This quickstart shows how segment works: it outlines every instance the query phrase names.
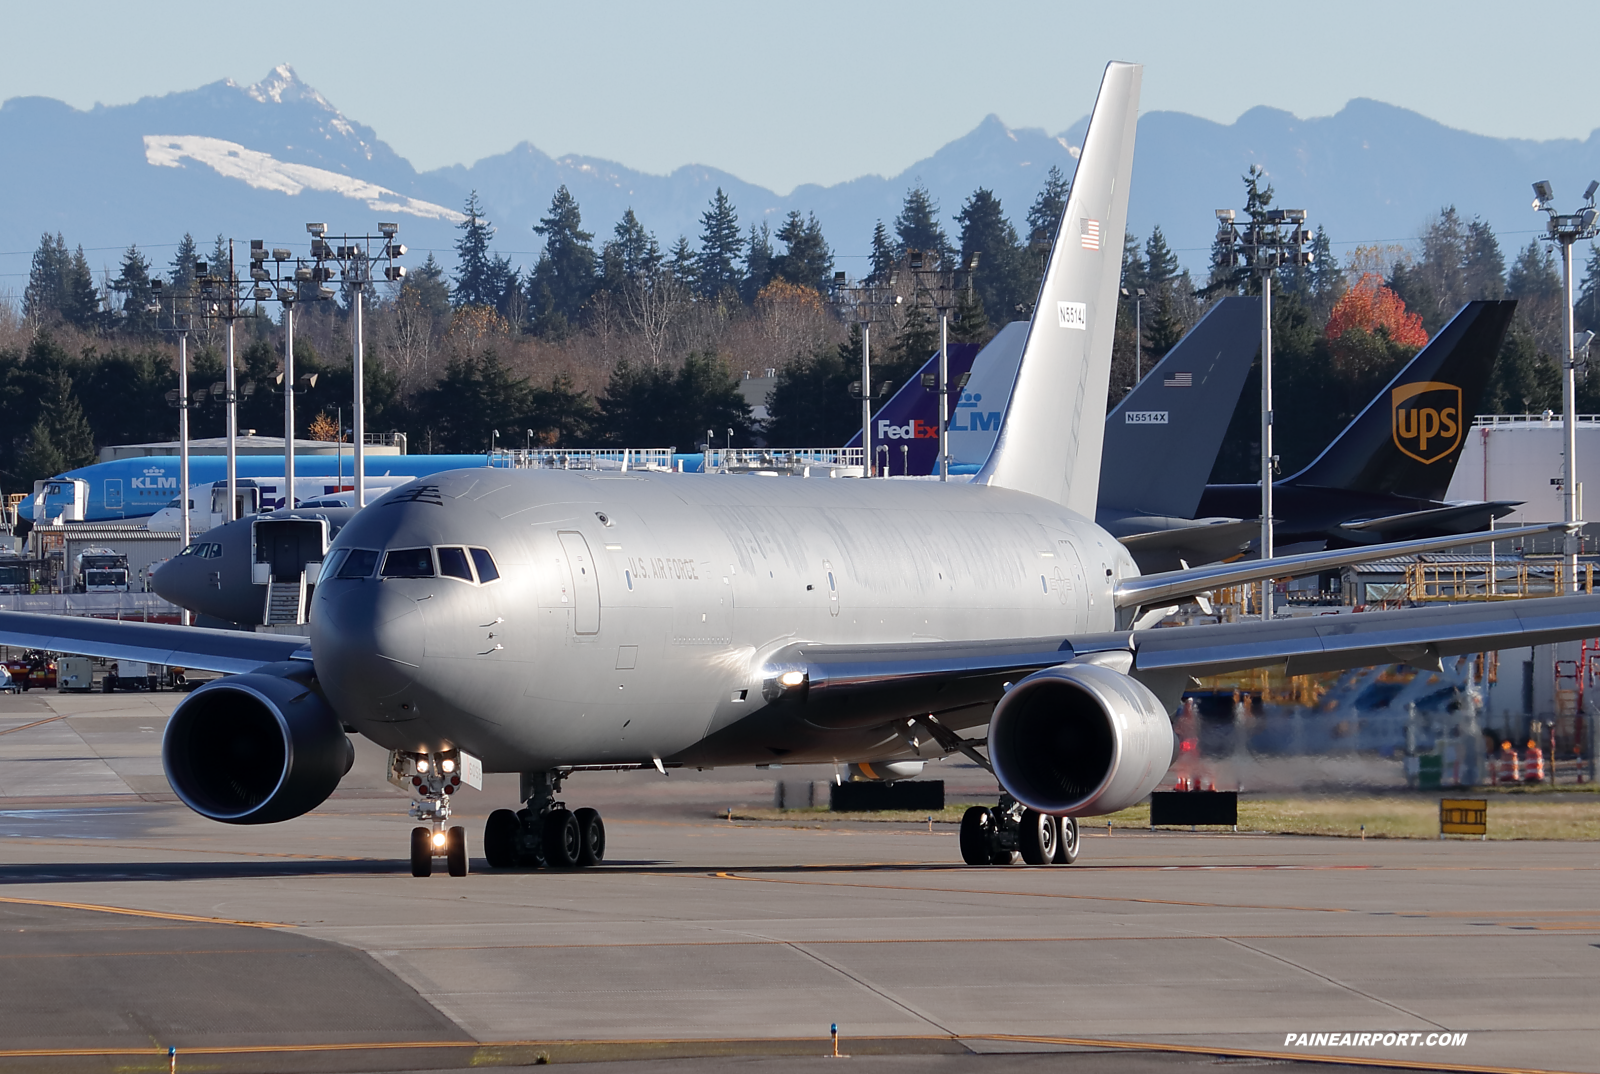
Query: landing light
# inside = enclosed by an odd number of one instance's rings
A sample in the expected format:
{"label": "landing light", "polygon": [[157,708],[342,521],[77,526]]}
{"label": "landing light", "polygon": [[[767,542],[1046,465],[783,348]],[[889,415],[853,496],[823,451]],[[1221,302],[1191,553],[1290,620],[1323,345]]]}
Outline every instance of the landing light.
{"label": "landing light", "polygon": [[802,684],[805,680],[805,673],[797,670],[793,670],[783,673],[779,678],[780,684],[786,687],[796,687]]}
{"label": "landing light", "polygon": [[441,762],[441,768],[443,772],[448,773],[453,772],[455,768],[455,762],[449,758]]}
{"label": "landing light", "polygon": [[433,834],[432,841],[435,846],[444,846],[446,842],[446,834],[442,830]]}
{"label": "landing light", "polygon": [[417,770],[420,772],[427,772],[429,768],[429,763],[425,760],[417,760]]}

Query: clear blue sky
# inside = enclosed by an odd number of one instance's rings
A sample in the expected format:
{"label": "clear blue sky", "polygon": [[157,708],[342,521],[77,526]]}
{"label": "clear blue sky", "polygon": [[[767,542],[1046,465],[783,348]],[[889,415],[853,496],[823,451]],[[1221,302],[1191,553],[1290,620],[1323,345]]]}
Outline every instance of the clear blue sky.
{"label": "clear blue sky", "polygon": [[[1267,104],[1307,116],[1331,114],[1352,96],[1373,97],[1477,133],[1540,139],[1585,136],[1600,123],[1600,103],[1578,45],[1595,39],[1595,9],[1578,3],[1284,3],[1255,6],[1273,30],[1247,41],[1238,2],[874,3],[657,3],[409,2],[254,5],[114,3],[41,4],[0,0],[0,98],[42,94],[85,108],[180,90],[225,78],[249,84],[285,61],[351,118],[366,123],[420,169],[474,161],[525,140],[552,154],[587,153],[660,174],[687,163],[712,164],[785,193],[801,182],[832,183],[866,173],[894,174],[995,112],[1009,125],[1061,130],[1088,111],[1104,61],[1114,58],[1146,63],[1144,110],[1178,110],[1229,123],[1250,106]],[[1552,51],[1568,26],[1575,49],[1565,60]]]}

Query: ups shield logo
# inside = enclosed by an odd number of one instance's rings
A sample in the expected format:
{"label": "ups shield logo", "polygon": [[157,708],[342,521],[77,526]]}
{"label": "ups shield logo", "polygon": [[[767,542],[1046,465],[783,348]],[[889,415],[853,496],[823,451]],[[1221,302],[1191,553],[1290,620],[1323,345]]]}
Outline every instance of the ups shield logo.
{"label": "ups shield logo", "polygon": [[1440,382],[1417,382],[1393,389],[1391,401],[1393,440],[1397,447],[1406,455],[1426,465],[1447,457],[1460,445],[1464,431],[1461,416],[1461,389],[1456,385]]}

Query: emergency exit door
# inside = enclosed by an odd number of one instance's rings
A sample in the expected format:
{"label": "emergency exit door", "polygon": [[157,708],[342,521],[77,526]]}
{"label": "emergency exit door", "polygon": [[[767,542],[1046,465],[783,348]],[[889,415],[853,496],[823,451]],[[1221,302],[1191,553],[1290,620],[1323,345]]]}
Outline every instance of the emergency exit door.
{"label": "emergency exit door", "polygon": [[598,633],[600,622],[600,598],[596,565],[583,534],[573,531],[562,531],[558,533],[572,581],[574,632],[579,635],[593,635]]}

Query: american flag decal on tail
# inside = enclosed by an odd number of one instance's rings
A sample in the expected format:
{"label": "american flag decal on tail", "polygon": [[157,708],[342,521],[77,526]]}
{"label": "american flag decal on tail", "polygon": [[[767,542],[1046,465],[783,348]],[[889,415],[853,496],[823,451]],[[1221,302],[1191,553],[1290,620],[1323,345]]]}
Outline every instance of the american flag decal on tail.
{"label": "american flag decal on tail", "polygon": [[1163,381],[1163,386],[1168,387],[1193,387],[1193,376],[1192,372],[1175,372],[1170,375],[1165,377]]}
{"label": "american flag decal on tail", "polygon": [[1081,244],[1083,249],[1098,251],[1100,247],[1100,221],[1088,218],[1080,218],[1080,227]]}

